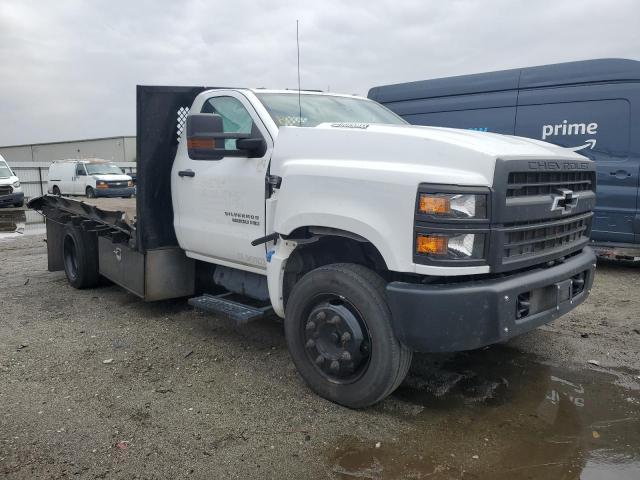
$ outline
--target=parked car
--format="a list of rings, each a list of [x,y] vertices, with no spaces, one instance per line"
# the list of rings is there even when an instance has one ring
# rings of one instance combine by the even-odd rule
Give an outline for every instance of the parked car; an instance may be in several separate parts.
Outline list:
[[[640,258],[640,61],[624,59],[597,59],[429,80],[374,87],[369,92],[369,97],[381,103],[413,124],[431,126],[451,127],[521,136],[550,142],[576,151],[596,162],[598,191],[591,239],[598,252],[612,257]],[[522,186],[518,194],[526,194],[528,186],[539,181],[533,171],[521,182]],[[576,179],[586,188],[589,180],[584,172],[575,172]],[[556,188],[567,188],[560,181]],[[580,191],[574,189],[575,195],[579,197]]]
[[[7,206],[22,207],[24,204],[24,194],[19,179],[8,165],[2,156],[0,154],[0,206]]]
[[[134,194],[135,190],[131,176],[122,173],[121,168],[109,161],[98,159],[83,159],[81,160],[62,160],[53,162],[49,168],[48,192],[57,195],[84,195],[90,198],[101,197],[130,197]]]

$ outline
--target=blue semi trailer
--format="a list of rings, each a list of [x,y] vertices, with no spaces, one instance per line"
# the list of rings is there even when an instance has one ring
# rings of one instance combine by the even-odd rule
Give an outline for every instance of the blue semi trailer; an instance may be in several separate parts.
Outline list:
[[[370,90],[368,96],[386,106],[412,124],[460,128],[522,136],[546,141],[573,149],[595,161],[597,165],[597,202],[591,239],[599,253],[605,256],[640,259],[640,62],[626,59],[598,59],[420,81],[375,87]]]

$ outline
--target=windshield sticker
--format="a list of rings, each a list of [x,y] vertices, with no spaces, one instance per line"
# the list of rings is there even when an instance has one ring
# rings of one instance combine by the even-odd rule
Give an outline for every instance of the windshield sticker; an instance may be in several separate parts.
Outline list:
[[[298,126],[305,125],[308,121],[308,117],[302,117],[290,115],[286,116],[279,116],[275,118],[279,126]]]

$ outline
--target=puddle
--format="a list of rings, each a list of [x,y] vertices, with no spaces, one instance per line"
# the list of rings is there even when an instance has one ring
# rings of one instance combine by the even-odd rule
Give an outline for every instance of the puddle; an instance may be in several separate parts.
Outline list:
[[[400,420],[401,427],[376,447],[376,439],[365,440],[349,436],[340,437],[328,455],[328,469],[332,477],[338,479],[366,478],[379,479],[461,478],[482,479],[575,479],[640,480],[640,392],[634,377],[623,387],[616,376],[589,370],[577,371],[541,364],[536,358],[506,347],[500,346],[480,351],[458,354],[446,357],[420,356],[415,361],[407,381],[394,395],[376,408],[376,415],[390,415]]]
[[[45,227],[44,218],[36,212],[31,210],[18,210],[12,209],[8,210],[0,209],[0,239],[6,239],[17,238],[23,235],[37,234],[41,234],[45,233]]]

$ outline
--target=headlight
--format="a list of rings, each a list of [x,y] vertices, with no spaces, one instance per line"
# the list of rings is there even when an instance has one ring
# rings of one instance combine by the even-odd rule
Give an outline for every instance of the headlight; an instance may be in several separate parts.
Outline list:
[[[419,193],[418,212],[420,214],[433,216],[438,218],[469,219],[487,219],[487,196],[483,194],[427,193]]]
[[[485,244],[485,234],[481,233],[443,233],[439,232],[434,234],[418,233],[416,239],[416,254],[420,255],[424,255],[435,260],[454,260],[458,259],[477,260],[484,258]]]
[[[108,188],[108,186],[107,182],[103,181],[97,181],[96,184],[96,188]]]
[[[13,187],[18,188],[20,187],[20,181],[15,181],[17,182],[13,182]]]

